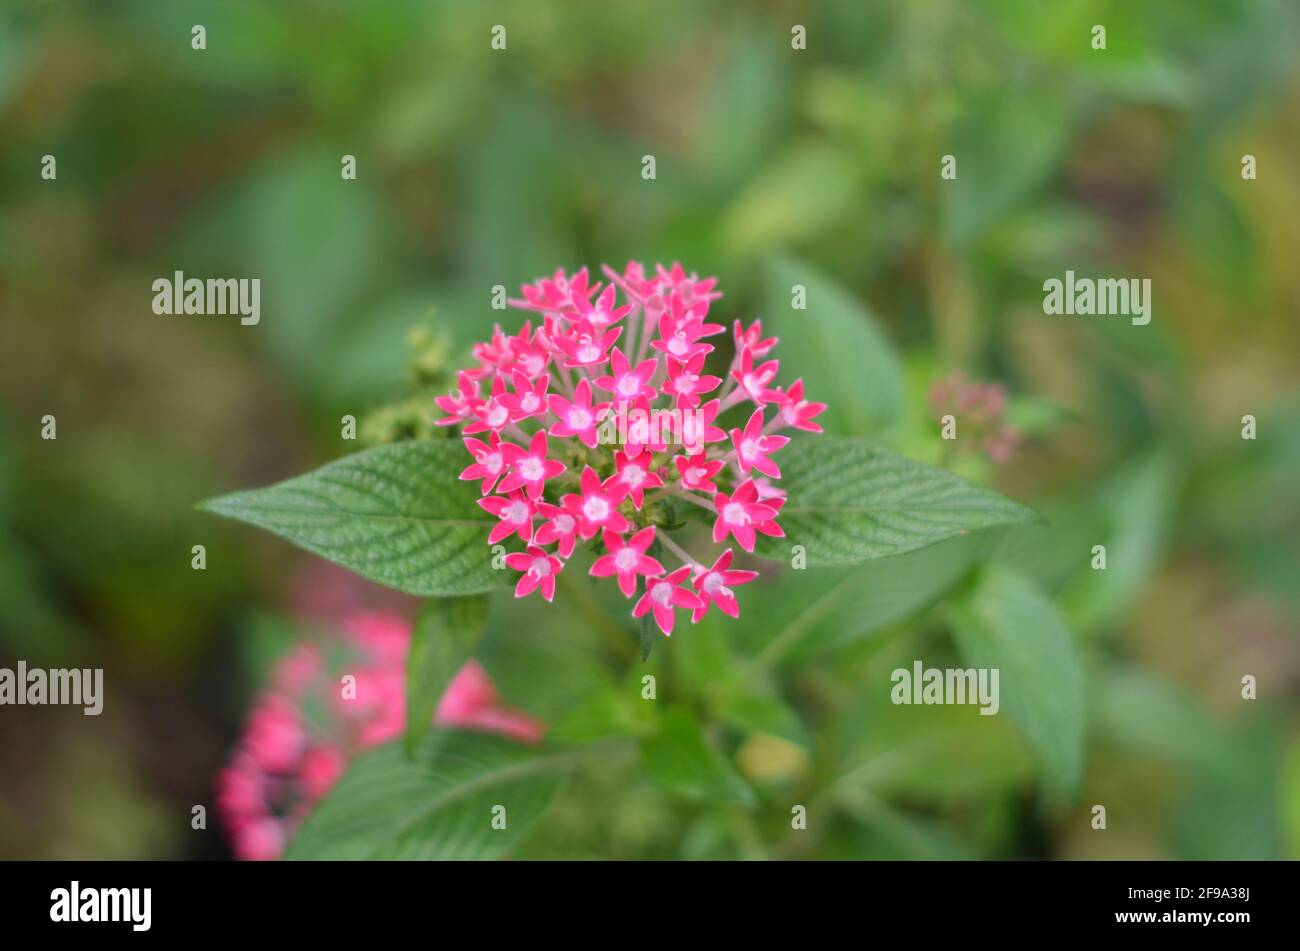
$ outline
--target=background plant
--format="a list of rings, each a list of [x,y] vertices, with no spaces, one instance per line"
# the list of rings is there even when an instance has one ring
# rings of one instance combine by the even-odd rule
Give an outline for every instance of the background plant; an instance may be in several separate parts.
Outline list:
[[[0,630],[6,654],[36,663],[104,663],[113,692],[96,723],[48,709],[7,709],[0,721],[0,851],[20,856],[220,855],[220,836],[188,828],[270,659],[346,601],[373,599],[284,546],[190,510],[193,500],[307,471],[345,454],[338,418],[364,415],[363,439],[432,438],[419,411],[494,318],[488,290],[586,260],[679,259],[722,280],[738,313],[761,316],[818,371],[832,434],[868,438],[914,460],[947,466],[1045,512],[1048,526],[961,539],[861,567],[786,572],[753,592],[756,624],[698,627],[641,666],[634,630],[608,628],[601,605],[566,600],[541,616],[493,601],[478,653],[505,696],[553,725],[553,742],[608,744],[600,763],[562,763],[568,780],[511,855],[1267,857],[1297,854],[1300,764],[1296,735],[1297,352],[1296,21],[1285,3],[1170,3],[787,4],[756,10],[697,3],[439,5],[308,3],[293,17],[247,5],[125,4],[64,9],[18,2],[0,14],[0,321],[4,329],[0,455]],[[998,648],[1051,684],[1078,682],[1036,732],[1014,717],[888,705],[888,671],[917,657],[941,665]],[[1023,445],[1004,468],[975,453],[946,460],[926,394],[953,371],[1004,384]],[[148,282],[175,270],[263,277],[263,324],[248,330],[148,313]],[[1156,314],[1150,327],[1042,316],[1041,280],[1070,268],[1153,278]],[[986,644],[1009,616],[1025,620],[1036,636]],[[790,271],[807,276],[809,311],[789,312]],[[493,22],[510,24],[510,51],[493,59],[486,39]],[[431,325],[403,381],[408,328]],[[1096,55],[1085,41],[1092,22],[1107,24],[1110,49]],[[804,834],[789,830],[792,801],[819,817]],[[672,750],[693,750],[694,776],[671,775]],[[35,420],[57,414],[59,441],[38,442]],[[1106,833],[1087,827],[1092,802],[1111,804]],[[60,157],[57,185],[35,175],[44,153]],[[189,50],[191,23],[207,22],[209,51]],[[1260,675],[1260,700],[1239,700],[1244,672]],[[789,50],[790,24],[808,26],[809,50]],[[642,673],[659,676],[659,700],[640,701]],[[358,181],[338,179],[343,153],[358,155]],[[938,179],[942,154],[958,155],[958,180]],[[1242,414],[1258,416],[1260,439],[1240,440]],[[1108,571],[1092,572],[1086,552],[1107,545]],[[1259,180],[1240,180],[1242,154],[1259,158]],[[657,155],[658,180],[640,180],[639,158]],[[193,544],[208,545],[208,570],[190,570]]]

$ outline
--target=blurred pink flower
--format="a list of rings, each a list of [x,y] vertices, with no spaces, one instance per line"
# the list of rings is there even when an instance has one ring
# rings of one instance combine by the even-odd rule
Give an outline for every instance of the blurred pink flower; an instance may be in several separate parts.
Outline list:
[[[235,750],[216,778],[216,808],[231,837],[232,849],[238,859],[261,860],[278,858],[300,822],[344,773],[350,759],[362,750],[400,738],[406,719],[405,668],[412,627],[400,614],[358,610],[346,615],[328,644],[303,643],[294,647],[277,663],[266,691],[256,700]],[[453,678],[438,705],[434,720],[438,726],[479,730],[530,744],[540,742],[546,728],[537,718],[505,705],[484,669],[471,659]],[[341,677],[351,675],[350,690],[344,693]],[[324,657],[343,658],[328,669]]]
[[[944,415],[952,415],[957,421],[958,437],[955,441],[958,450],[967,452],[982,451],[993,463],[1004,464],[1010,460],[1021,441],[1019,430],[1005,422],[1007,397],[1005,388],[997,383],[971,381],[958,370],[946,378],[935,382],[930,389],[930,403],[935,419],[941,421]]]

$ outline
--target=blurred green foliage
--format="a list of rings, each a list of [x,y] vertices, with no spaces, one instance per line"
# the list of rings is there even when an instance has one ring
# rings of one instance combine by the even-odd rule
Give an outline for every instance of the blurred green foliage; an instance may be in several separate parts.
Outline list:
[[[495,599],[480,654],[507,698],[549,721],[557,740],[636,736],[643,753],[580,771],[514,853],[528,857],[1300,857],[1300,270],[1300,83],[1297,8],[1281,0],[813,2],[542,2],[56,3],[14,0],[0,12],[0,655],[36,663],[106,666],[111,693],[93,723],[68,708],[6,708],[0,716],[0,854],[38,858],[222,855],[219,830],[191,831],[189,805],[204,800],[272,646],[291,636],[311,558],[192,510],[194,500],[295,474],[356,447],[339,438],[341,415],[358,416],[363,443],[429,435],[427,394],[492,325],[491,289],[583,263],[674,260],[721,279],[720,317],[771,320],[836,432],[873,436],[912,457],[945,464],[1044,510],[1048,525],[956,541],[854,570],[780,569],[746,591],[741,622],[688,626],[640,662],[636,627],[580,581],[547,609]],[[1052,746],[1041,719],[888,703],[889,671],[901,665],[963,665],[979,655],[981,619],[1027,617],[1017,636],[1040,675],[1080,678],[1078,745]],[[954,369],[1005,384],[1026,441],[1009,466],[945,454],[925,394]],[[152,315],[150,282],[173,271],[262,278],[261,325]],[[1153,322],[1044,316],[1041,283],[1066,271],[1152,278]],[[788,310],[789,269],[811,274],[808,312]],[[790,830],[790,803],[808,806],[808,830]],[[659,677],[658,701],[639,699],[644,673]],[[1108,805],[1108,830],[1090,829],[1092,804]],[[508,51],[488,48],[495,23],[508,26]],[[1242,675],[1259,677],[1259,700],[1241,700]],[[1093,544],[1108,546],[1107,571],[1088,567]],[[190,547],[207,545],[207,571],[190,570]],[[42,415],[58,417],[58,440],[39,439]],[[791,25],[807,26],[808,49],[791,50]],[[1092,24],[1107,26],[1107,50],[1089,47]],[[357,156],[357,181],[339,177],[343,154]],[[207,50],[190,49],[192,24],[206,25]],[[42,155],[57,156],[57,180],[40,179]],[[940,180],[942,155],[957,157],[957,180]],[[642,155],[657,156],[657,180],[641,180]],[[1258,440],[1239,437],[1244,414],[1258,418]],[[1245,153],[1258,158],[1258,180],[1240,178]]]

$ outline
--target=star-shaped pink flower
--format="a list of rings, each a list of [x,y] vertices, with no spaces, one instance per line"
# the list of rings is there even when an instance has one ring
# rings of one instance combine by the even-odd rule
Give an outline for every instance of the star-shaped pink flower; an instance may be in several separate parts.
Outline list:
[[[718,491],[717,486],[712,480],[725,465],[723,459],[709,460],[703,451],[691,456],[677,455],[672,459],[677,469],[683,488],[713,493]]]
[[[506,469],[506,462],[499,435],[492,432],[487,443],[472,437],[464,437],[462,442],[475,460],[474,464],[463,470],[458,478],[463,481],[482,479],[481,494],[486,495],[491,492],[493,486]]]
[[[474,419],[483,403],[479,395],[479,383],[469,372],[462,370],[457,373],[457,389],[450,394],[435,396],[435,404],[448,415],[437,420],[436,424],[440,426],[454,425]]]
[[[624,493],[618,486],[603,486],[597,472],[587,465],[580,478],[580,494],[567,494],[561,501],[564,509],[578,519],[580,535],[584,539],[590,539],[599,531],[607,529],[617,532],[625,532],[628,528],[628,523],[617,507],[624,497]]]
[[[573,368],[593,366],[603,363],[607,360],[609,350],[618,339],[622,332],[623,327],[615,327],[601,333],[585,320],[577,322],[568,334],[556,336],[552,342],[569,357],[564,363],[564,367]]]
[[[705,353],[698,353],[684,363],[670,358],[667,362],[667,381],[664,385],[664,393],[674,395],[679,406],[694,408],[700,404],[702,394],[710,393],[722,382],[720,377],[702,374],[706,357]]]
[[[524,486],[530,498],[535,500],[541,497],[546,480],[557,476],[565,470],[564,463],[546,458],[549,451],[546,430],[540,430],[532,436],[528,450],[507,442],[500,448],[510,470],[500,484],[499,491],[508,492]]]
[[[597,577],[616,576],[619,588],[626,597],[632,597],[636,591],[638,575],[658,575],[664,572],[663,566],[655,559],[645,554],[654,539],[655,526],[648,526],[625,540],[620,535],[608,530],[603,532],[602,537],[608,553],[596,559],[590,570],[590,575]]]
[[[553,436],[577,436],[583,444],[589,448],[595,448],[598,443],[597,426],[610,404],[604,403],[593,406],[591,385],[584,379],[579,381],[575,390],[575,399],[571,401],[560,395],[552,393],[549,397],[549,408],[560,420],[549,428]]]
[[[708,444],[724,441],[727,437],[725,431],[712,424],[720,410],[720,400],[715,399],[689,412],[683,412],[681,422],[681,442],[685,449],[693,454],[703,451]]]
[[[747,583],[759,577],[756,571],[729,569],[733,558],[733,550],[729,548],[722,552],[711,568],[706,569],[700,568],[696,573],[692,583],[704,603],[692,613],[692,622],[696,623],[705,615],[710,604],[716,604],[723,613],[733,618],[739,617],[739,606],[731,587]]]
[[[658,360],[654,358],[644,360],[632,369],[627,358],[619,348],[615,347],[611,353],[610,362],[612,373],[595,378],[596,385],[614,394],[619,400],[629,402],[643,396],[653,400],[657,391],[648,384],[658,368]]]
[[[516,491],[507,496],[492,496],[478,500],[478,506],[501,520],[493,528],[488,537],[489,544],[495,544],[516,533],[525,542],[530,541],[533,533],[534,504],[523,493]]]
[[[515,598],[521,598],[540,588],[545,601],[551,602],[554,598],[557,576],[563,567],[563,561],[558,557],[549,554],[536,545],[529,545],[525,552],[517,552],[506,555],[506,564],[514,570],[524,572],[515,589]]]
[[[809,402],[803,398],[804,385],[802,377],[789,386],[786,392],[787,400],[778,408],[784,423],[800,430],[816,433],[823,433],[823,428],[811,420],[828,408],[826,403]]]
[[[511,422],[511,410],[501,399],[508,394],[504,377],[498,376],[493,381],[491,397],[483,403],[476,414],[476,418],[463,429],[464,434],[473,434],[486,431],[498,432]]]
[[[577,320],[585,321],[597,332],[602,332],[606,328],[620,320],[633,309],[633,305],[629,304],[619,307],[614,307],[615,287],[610,284],[600,295],[594,305],[585,295],[574,295],[572,299]]]
[[[544,413],[548,405],[547,400],[549,381],[549,374],[542,374],[533,384],[525,374],[517,369],[510,374],[515,392],[502,395],[497,399],[510,410],[511,421],[517,421]]]
[[[578,523],[577,518],[560,506],[543,501],[537,505],[538,512],[547,520],[537,530],[534,540],[540,545],[557,543],[557,552],[566,559],[571,557],[576,546]]]
[[[648,468],[649,458],[631,457],[619,450],[615,455],[616,473],[605,481],[608,487],[612,482],[614,487],[622,489],[638,511],[642,508],[644,490],[661,487],[663,482],[659,475]]]
[[[731,372],[731,377],[738,383],[745,394],[759,406],[763,406],[769,403],[780,403],[786,401],[786,396],[778,390],[771,388],[768,384],[774,379],[779,368],[779,362],[774,360],[767,361],[755,368],[753,364],[754,353],[746,347],[740,354],[739,366]]]
[[[763,338],[763,334],[761,320],[756,320],[747,328],[742,327],[741,321],[735,320],[733,326],[733,335],[737,353],[748,348],[754,357],[760,359],[773,349],[779,340],[775,337]]]
[[[713,528],[713,541],[721,544],[730,534],[748,552],[753,552],[756,539],[755,523],[772,521],[778,512],[771,504],[757,502],[757,491],[752,480],[746,480],[737,487],[731,496],[721,491],[715,495],[714,502],[718,515]]]
[[[764,423],[762,407],[752,413],[744,429],[734,428],[731,432],[731,440],[737,454],[737,463],[743,475],[748,475],[752,468],[772,478],[780,478],[779,466],[768,456],[791,441],[788,437],[773,435],[764,436],[762,432]]]
[[[654,619],[665,636],[670,636],[674,626],[675,608],[680,607],[695,610],[705,604],[697,594],[679,585],[692,572],[689,564],[682,567],[662,577],[647,577],[645,592],[634,607],[633,617],[639,618],[652,611]]]

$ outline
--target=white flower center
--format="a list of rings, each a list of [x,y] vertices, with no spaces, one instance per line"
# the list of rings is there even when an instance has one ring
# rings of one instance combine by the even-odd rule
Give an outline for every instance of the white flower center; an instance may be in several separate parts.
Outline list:
[[[584,430],[591,426],[592,420],[592,415],[586,410],[578,407],[574,407],[569,410],[568,417],[568,423],[570,427],[576,430]]]
[[[530,413],[535,411],[538,407],[540,403],[540,399],[534,392],[529,392],[523,396],[520,404],[523,410]]]
[[[536,557],[533,561],[529,570],[531,574],[538,578],[544,578],[551,574],[551,565],[547,557]]]
[[[689,467],[684,474],[685,481],[692,483],[699,483],[705,476],[706,470],[698,467]]]
[[[741,441],[740,450],[740,454],[747,459],[751,459],[760,453],[760,444],[758,440],[746,439]]]
[[[623,482],[628,485],[635,488],[645,481],[646,473],[644,469],[637,465],[628,465],[623,471],[622,478]]]
[[[526,374],[531,377],[540,373],[545,364],[545,359],[542,355],[534,353],[525,358],[523,362]]]
[[[723,577],[720,573],[712,572],[705,576],[702,586],[703,590],[710,594],[724,593],[728,594],[730,593],[725,586]]]
[[[724,506],[722,514],[725,522],[734,525],[744,525],[749,523],[749,517],[745,510],[744,506],[739,503],[731,502]]]
[[[683,332],[677,331],[668,345],[668,350],[675,355],[681,355],[689,349]]]
[[[519,500],[511,504],[507,510],[507,517],[510,522],[514,524],[522,524],[528,520],[529,516],[528,506]]]
[[[651,599],[660,606],[668,606],[671,601],[673,590],[673,585],[666,582],[658,582],[652,587],[651,594]]]
[[[619,394],[626,397],[633,397],[640,391],[640,382],[638,378],[630,374],[628,374],[619,379],[616,387]]]
[[[567,535],[573,531],[575,527],[575,522],[572,516],[566,513],[555,516],[554,524],[557,531],[561,534]]]
[[[489,473],[495,474],[500,471],[504,463],[502,455],[498,452],[486,452],[481,455],[479,459],[481,465],[485,467]]]
[[[578,355],[579,361],[583,363],[589,363],[597,361],[601,355],[601,348],[595,344],[590,337],[585,336],[581,338],[581,344],[577,351]]]
[[[614,564],[618,571],[623,572],[629,572],[634,570],[638,562],[638,556],[636,551],[629,547],[624,547],[618,551],[614,557]]]
[[[542,478],[544,473],[544,467],[542,461],[534,457],[527,457],[520,463],[519,468],[520,475],[527,481],[536,481]]]
[[[507,408],[500,404],[494,403],[490,408],[487,415],[487,421],[490,426],[495,428],[504,425],[508,420],[509,416],[509,412]]]
[[[591,496],[586,499],[583,504],[583,511],[586,517],[591,521],[596,522],[600,522],[606,519],[610,512],[610,507],[608,502],[604,498],[597,496]]]

